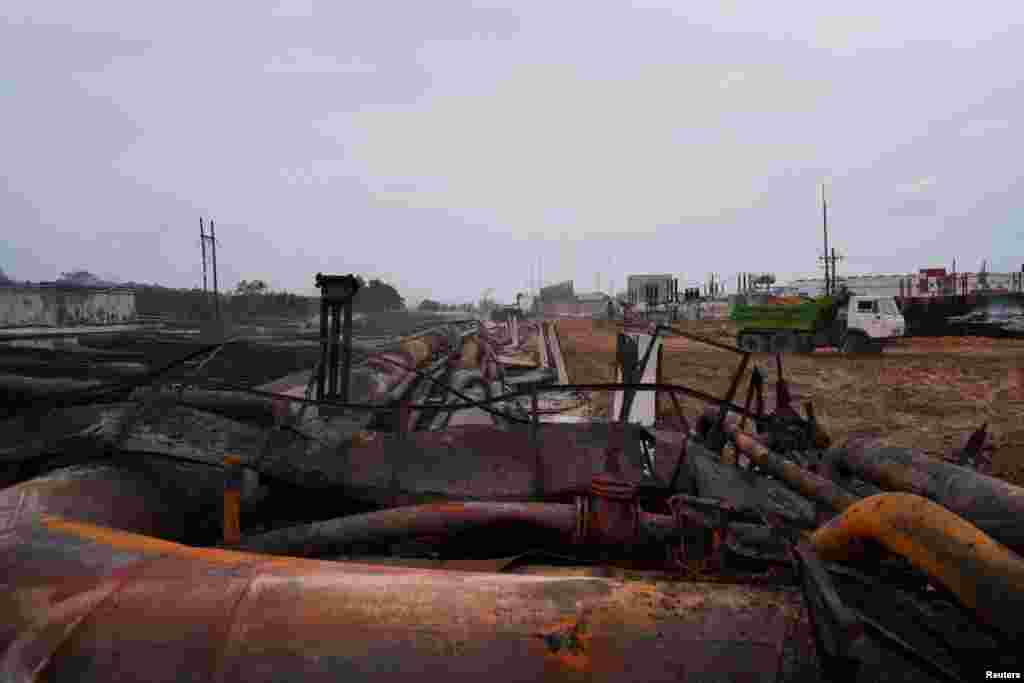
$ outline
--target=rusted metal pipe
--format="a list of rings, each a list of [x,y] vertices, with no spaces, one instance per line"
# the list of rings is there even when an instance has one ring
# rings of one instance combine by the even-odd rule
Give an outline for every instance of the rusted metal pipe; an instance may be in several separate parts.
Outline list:
[[[732,437],[737,449],[747,455],[754,464],[779,479],[798,492],[807,497],[819,501],[840,512],[857,502],[859,498],[830,481],[814,474],[775,454],[766,447],[748,435],[738,430],[734,416],[729,416],[724,425],[724,430]],[[717,420],[718,414],[712,409],[705,409],[705,420]]]
[[[664,683],[713,673],[724,680],[777,680],[782,652],[797,613],[798,598],[791,593],[751,587],[705,585],[692,589],[647,581],[622,582],[596,578],[527,576],[412,569],[282,558],[190,547],[56,517],[0,527],[0,576],[6,587],[0,595],[0,669],[5,680],[167,682],[186,679],[202,683],[293,681],[480,681],[644,681]]]
[[[251,420],[266,426],[274,424],[275,412],[273,399],[261,396],[234,391],[205,390],[199,389],[185,389],[180,391],[157,393],[142,393],[139,397],[167,395],[183,405],[199,410],[209,410],[225,416],[242,421]]]
[[[516,503],[483,503],[467,502],[401,507],[281,529],[243,539],[237,549],[268,554],[316,556],[335,554],[344,546],[356,543],[389,541],[418,536],[442,536],[501,523],[523,523],[571,536],[576,524],[575,506],[562,504]]]
[[[16,395],[25,399],[57,395],[70,392],[83,391],[97,387],[102,386],[103,382],[66,378],[49,378],[27,377],[19,375],[6,375],[0,375],[0,391],[12,395]]]
[[[401,539],[425,536],[447,536],[500,524],[518,523],[553,532],[575,541],[617,546],[652,541],[664,542],[673,535],[674,523],[671,516],[635,511],[630,533],[626,534],[619,525],[606,524],[599,511],[593,505],[582,508],[573,504],[534,503],[463,502],[400,507],[276,530],[244,539],[232,549],[275,555],[294,555],[312,557],[336,554],[347,545],[371,542],[390,542]],[[580,528],[587,530],[581,539]],[[594,496],[595,501],[603,496]]]
[[[93,377],[99,378],[138,377],[150,371],[147,365],[140,362],[111,360],[107,359],[77,358],[73,353],[68,357],[48,358],[23,355],[0,356],[0,370],[13,372],[20,376],[35,376],[44,377],[65,376],[70,378]]]
[[[1017,638],[1024,637],[1024,625],[1019,618],[1024,608],[1024,559],[951,511],[923,497],[906,493],[883,493],[865,499],[850,507],[811,536],[812,546],[825,561],[844,561],[854,559],[862,554],[865,540],[876,542],[888,550],[905,558],[949,590],[983,622]]]
[[[1024,489],[964,467],[933,459],[909,449],[872,447],[869,442],[855,441],[839,453],[838,462],[858,476],[874,482],[887,489],[913,493],[931,499],[966,519],[1011,548],[1024,549]]]

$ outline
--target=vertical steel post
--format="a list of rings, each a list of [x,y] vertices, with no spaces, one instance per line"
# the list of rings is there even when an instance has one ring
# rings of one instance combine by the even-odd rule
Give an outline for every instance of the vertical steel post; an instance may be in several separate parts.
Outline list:
[[[539,403],[538,392],[536,386],[533,386],[531,390],[531,441],[536,448],[537,444],[539,429]]]
[[[534,482],[534,490],[535,496],[539,498],[543,496],[544,488],[541,449],[539,441],[539,400],[537,387],[534,384],[531,388],[531,425],[530,430],[531,440],[531,444],[534,450],[535,465]]]
[[[342,402],[349,402],[352,347],[352,300],[350,297],[343,305],[344,316],[343,333],[343,361],[341,381],[341,394]]]
[[[203,219],[201,216],[199,221],[201,244],[202,266],[203,289],[204,295],[208,292],[207,269],[206,244],[206,237],[204,227]]]
[[[329,394],[331,398],[338,398],[339,367],[339,349],[341,329],[341,323],[339,314],[338,305],[333,303],[329,306],[330,316],[329,377]]]
[[[221,304],[219,296],[217,255],[217,250],[214,221],[211,218],[210,225],[210,233],[212,260],[213,290],[215,301],[216,320],[221,321]]]
[[[318,368],[317,395],[317,400],[324,400],[325,396],[329,351],[329,306],[326,298],[326,294],[322,291],[321,296],[320,319],[321,355],[321,359]]]
[[[827,202],[825,192],[825,184],[822,182],[822,198],[823,220],[824,246],[825,272],[825,291],[826,297],[832,293],[832,284],[830,276],[829,263],[828,259],[829,255],[827,222]]]

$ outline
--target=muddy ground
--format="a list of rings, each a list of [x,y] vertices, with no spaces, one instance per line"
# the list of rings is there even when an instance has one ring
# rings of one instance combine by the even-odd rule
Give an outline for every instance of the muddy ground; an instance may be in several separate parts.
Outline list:
[[[935,457],[947,457],[952,450],[962,447],[969,433],[983,421],[989,424],[992,467],[982,470],[1024,486],[1024,339],[946,338],[904,338],[880,356],[849,357],[827,350],[817,350],[813,355],[783,355],[783,369],[795,402],[813,401],[817,417],[837,444],[854,435],[874,435],[890,445],[912,447]],[[563,320],[558,323],[563,352],[572,382],[613,382],[616,328],[607,321]],[[663,376],[666,382],[676,382],[724,397],[740,356],[676,336],[665,343]],[[776,376],[774,355],[755,353],[738,392],[738,403],[744,399],[751,368],[755,365],[766,373],[766,410],[773,410]],[[718,320],[676,323],[679,328],[731,344],[735,342],[735,326]],[[594,415],[607,416],[611,392],[593,397]],[[684,398],[681,405],[691,422],[704,408],[700,401]],[[669,399],[661,398],[658,413],[669,417],[673,413]]]

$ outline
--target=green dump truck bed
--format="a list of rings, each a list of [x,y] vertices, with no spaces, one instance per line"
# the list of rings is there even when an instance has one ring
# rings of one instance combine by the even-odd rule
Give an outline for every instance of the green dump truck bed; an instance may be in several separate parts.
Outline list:
[[[745,329],[770,330],[792,330],[812,333],[825,328],[830,324],[835,313],[834,299],[831,296],[796,304],[771,304],[759,305],[735,304],[729,318],[739,324],[741,331]]]

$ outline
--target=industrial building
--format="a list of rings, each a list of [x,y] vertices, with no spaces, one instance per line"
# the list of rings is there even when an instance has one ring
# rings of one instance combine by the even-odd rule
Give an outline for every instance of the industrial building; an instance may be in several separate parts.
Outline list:
[[[0,285],[0,328],[26,327],[30,326],[57,327],[122,323],[136,319],[135,292],[132,288],[71,286],[53,283],[21,284]]]
[[[539,296],[532,301],[534,311],[540,315],[552,317],[564,316],[571,317],[592,317],[606,314],[608,303],[612,300],[608,294],[601,292],[575,293],[573,281],[569,280],[546,287],[540,289]]]
[[[603,292],[593,292],[589,293],[582,293],[577,295],[577,306],[579,314],[590,316],[598,316],[607,314],[608,304],[611,300],[610,296]]]
[[[539,294],[539,298],[542,303],[564,303],[576,301],[572,279],[541,288]]]
[[[630,275],[627,279],[627,294],[629,301],[634,302],[642,308],[644,307],[648,297],[648,288],[653,288],[657,302],[665,302],[673,291],[675,276],[668,274],[644,274],[642,275]]]
[[[858,294],[873,296],[912,297],[927,297],[984,292],[1022,292],[1023,267],[1021,272],[998,273],[990,272],[968,273],[950,273],[944,268],[929,268],[912,275],[862,275],[840,276],[836,279],[839,285],[845,284],[850,290]],[[791,281],[784,289],[789,293],[798,293],[813,297],[825,294],[825,282],[823,278],[805,278]]]

